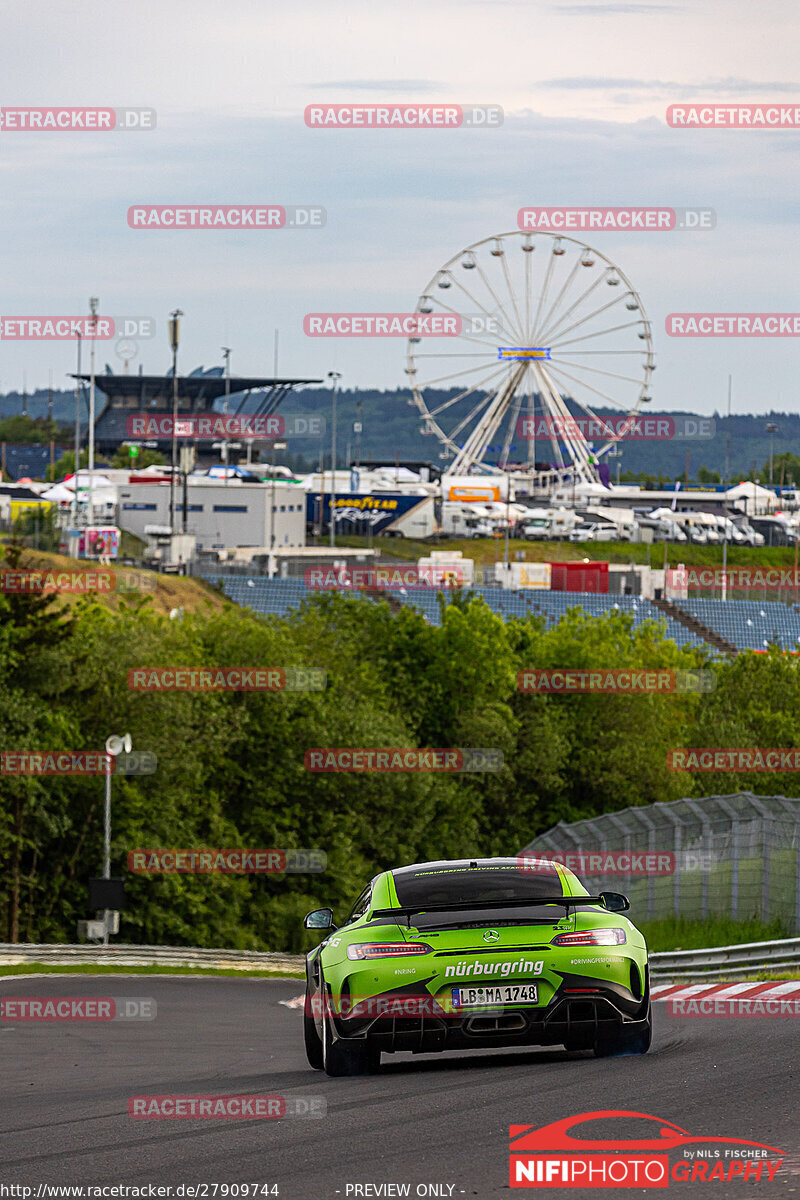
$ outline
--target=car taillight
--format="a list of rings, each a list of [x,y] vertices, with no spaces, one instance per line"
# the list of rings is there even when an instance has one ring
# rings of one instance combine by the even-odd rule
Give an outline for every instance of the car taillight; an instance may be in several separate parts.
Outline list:
[[[360,960],[409,956],[431,953],[432,947],[425,943],[413,942],[411,943],[365,943],[352,945],[347,948],[347,957],[352,960]]]
[[[625,944],[627,940],[625,930],[621,928],[603,928],[605,929],[585,930],[572,932],[559,935],[552,940],[551,944],[559,946],[581,946],[596,945],[605,946]]]

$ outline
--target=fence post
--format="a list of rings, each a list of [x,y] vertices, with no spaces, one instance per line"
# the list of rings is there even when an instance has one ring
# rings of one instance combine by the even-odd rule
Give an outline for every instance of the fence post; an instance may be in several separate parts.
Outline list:
[[[762,822],[763,871],[761,913],[761,920],[765,923],[769,922],[770,904],[770,870],[771,846],[768,842],[768,836],[772,831],[772,823]]]
[[[730,903],[732,920],[738,920],[739,874],[740,850],[739,828],[737,822],[732,825],[732,849],[731,872],[731,894]]]
[[[711,823],[700,802],[692,800],[685,801],[700,822],[702,831],[701,890],[701,915],[703,919],[707,918],[709,906],[710,859],[711,847]]]
[[[680,902],[681,896],[680,885],[682,866],[675,870],[673,877],[673,909],[674,915],[678,920],[681,914],[680,909]],[[680,863],[681,859],[682,845],[682,827],[678,822],[674,828],[674,841],[676,866]]]

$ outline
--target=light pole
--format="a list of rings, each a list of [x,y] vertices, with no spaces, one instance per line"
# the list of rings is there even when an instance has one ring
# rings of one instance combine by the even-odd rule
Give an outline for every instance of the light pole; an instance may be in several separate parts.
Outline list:
[[[510,485],[510,478],[507,474],[506,479],[506,509],[505,532],[504,561],[504,586],[510,587]]]
[[[169,338],[172,351],[173,401],[172,424],[171,467],[170,490],[170,528],[171,536],[175,535],[175,477],[177,469],[177,437],[178,403],[177,360],[180,332],[180,318],[183,314],[181,310],[177,309],[170,314],[169,329]],[[169,557],[172,561],[172,550]]]
[[[335,509],[336,487],[335,479],[336,465],[336,408],[338,385],[342,374],[338,372],[329,372],[327,377],[333,380],[332,409],[331,451],[332,471],[330,503],[330,546],[335,547]]]
[[[111,763],[106,763],[105,787],[104,828],[104,857],[102,878],[106,880],[110,879],[111,825]],[[105,743],[107,754],[114,759],[124,750],[126,754],[130,754],[132,747],[132,741],[129,733],[121,737],[117,735],[110,736]],[[109,924],[110,910],[106,909],[104,913],[104,933],[103,938],[104,944],[108,946],[109,936]]]
[[[766,431],[770,436],[770,461],[769,474],[770,486],[772,489],[773,483],[773,461],[774,439],[774,434],[778,431],[778,427],[776,424],[769,422],[766,426]]]
[[[620,479],[620,474],[622,451],[617,444],[613,449],[609,451],[607,457],[616,460],[616,483],[619,487]]]
[[[226,419],[229,411],[230,383],[230,360],[231,348],[223,347],[222,350],[225,363],[225,377],[226,383],[224,405],[224,414]],[[228,466],[229,450],[227,437],[225,437],[222,446],[222,456],[225,474],[224,477],[226,486],[228,483]]]
[[[275,521],[275,455],[277,450],[286,450],[288,443],[282,442],[274,442],[272,448],[270,515],[270,553],[268,559],[268,569],[269,577],[272,578],[273,570],[273,551],[275,539],[274,525]]]
[[[88,528],[93,524],[93,483],[95,440],[95,350],[96,317],[99,300],[95,297],[90,298],[91,328],[90,377],[89,412],[87,514],[87,522],[84,546],[84,553],[88,558],[89,552],[89,539]],[[76,488],[79,477],[76,465]]]
[[[81,351],[82,345],[80,332],[77,332],[77,373],[75,393],[75,448],[74,452],[75,460],[73,482],[74,486],[73,513],[73,528],[78,529],[78,477],[80,453],[80,411],[81,377]]]
[[[728,376],[728,395],[726,441],[725,463],[723,485],[723,495],[724,511],[726,519],[724,529],[723,552],[722,585],[721,599],[727,602],[727,560],[728,538],[728,525],[727,490],[729,471],[730,443],[730,428],[732,381],[732,375]]]

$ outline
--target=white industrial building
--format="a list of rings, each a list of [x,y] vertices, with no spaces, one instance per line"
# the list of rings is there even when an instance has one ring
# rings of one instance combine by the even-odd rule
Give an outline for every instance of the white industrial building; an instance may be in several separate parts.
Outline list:
[[[242,547],[274,548],[303,547],[306,543],[306,493],[298,485],[281,482],[256,483],[235,479],[228,480],[189,475],[187,479],[187,511],[186,533],[196,539],[197,549],[206,551]],[[149,526],[170,526],[170,485],[168,481],[123,484],[119,486],[118,519],[121,528],[143,539]],[[183,489],[181,481],[176,481],[175,498],[175,527],[177,532],[183,532]]]

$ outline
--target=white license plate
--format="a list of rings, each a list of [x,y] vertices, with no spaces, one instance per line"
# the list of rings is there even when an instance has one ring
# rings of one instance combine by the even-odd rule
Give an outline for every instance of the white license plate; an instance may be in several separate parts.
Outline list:
[[[484,1007],[520,1003],[537,1003],[537,985],[527,983],[452,988],[452,1003],[454,1008],[469,1007]]]

